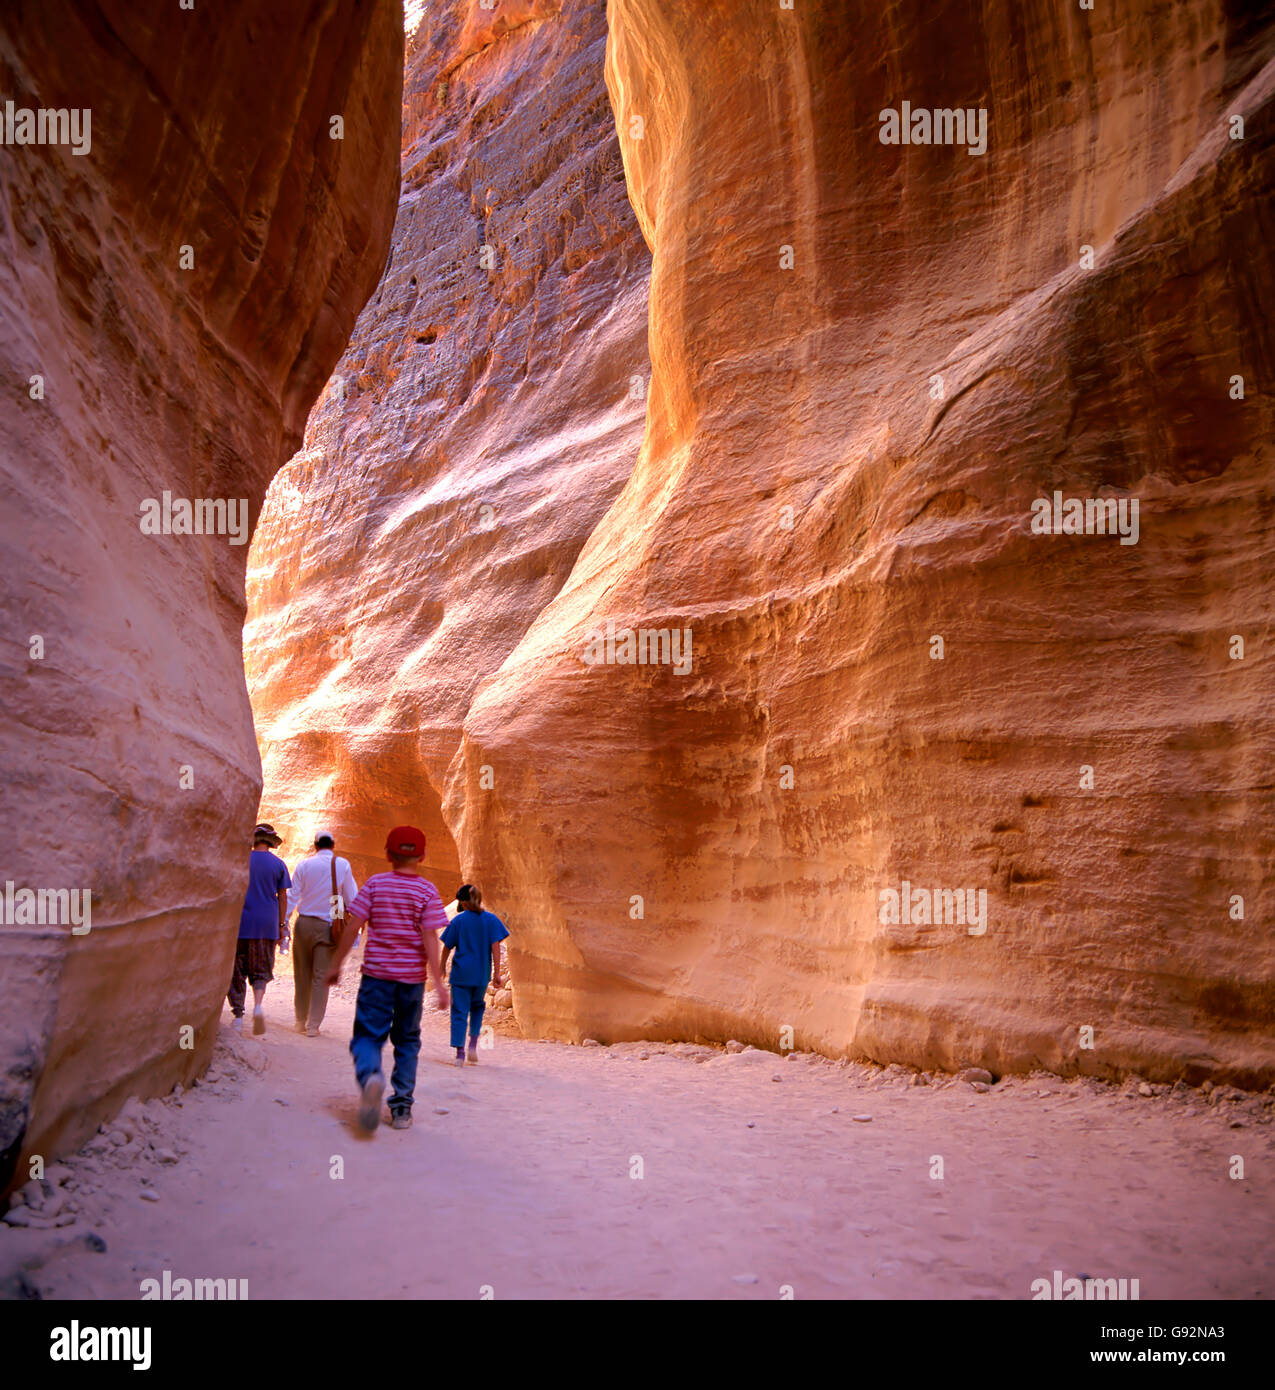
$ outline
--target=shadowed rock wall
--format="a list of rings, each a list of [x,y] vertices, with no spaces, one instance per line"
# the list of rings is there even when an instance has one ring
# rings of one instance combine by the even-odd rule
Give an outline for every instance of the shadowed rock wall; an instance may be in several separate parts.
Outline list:
[[[230,511],[222,534],[142,534],[142,503],[172,497],[243,502],[239,536],[246,542],[272,472],[297,448],[309,406],[327,378],[384,263],[396,200],[402,63],[402,10],[390,0],[274,6],[41,2],[6,6],[0,20],[0,93],[20,108],[89,109],[91,145],[83,155],[63,145],[0,144],[0,468],[4,549],[0,886],[91,891],[91,931],[73,938],[67,924],[7,922],[0,929],[0,1185],[22,1149],[48,1153],[85,1135],[127,1095],[161,1093],[205,1064],[231,965],[261,775],[240,657],[247,544],[234,544]]]

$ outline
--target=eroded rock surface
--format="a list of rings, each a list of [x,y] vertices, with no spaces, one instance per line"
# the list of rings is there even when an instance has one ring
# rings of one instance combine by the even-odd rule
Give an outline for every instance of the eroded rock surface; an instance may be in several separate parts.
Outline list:
[[[1271,502],[1271,23],[1208,5],[1183,7],[1151,26],[1132,3],[1083,10],[1035,4],[958,23],[943,7],[750,6],[611,0],[608,70],[633,201],[652,246],[649,423],[638,465],[557,596],[473,701],[444,807],[477,877],[516,910],[515,993],[522,1026],[558,1038],[733,1037],[774,1045],[790,1025],[797,1046],[930,1066],[1214,1076],[1262,1086],[1275,1077],[1269,863],[1272,851]],[[1032,501],[1065,497],[1140,499],[1140,538],[1031,533]],[[880,112],[910,107],[987,109],[988,147],[882,144]],[[694,666],[586,664],[589,638],[610,618],[621,628],[691,629]],[[986,929],[882,919],[882,892],[986,889]],[[480,767],[494,768],[495,794],[480,791]]]
[[[0,476],[5,561],[0,886],[92,891],[90,933],[73,938],[66,923],[0,926],[0,1186],[21,1150],[49,1153],[87,1133],[129,1093],[155,1094],[205,1065],[230,969],[261,777],[239,651],[247,544],[234,544],[229,511],[221,535],[142,534],[142,502],[163,497],[241,501],[250,528],[272,473],[298,447],[305,420],[384,264],[396,202],[403,15],[391,0],[306,10],[233,1],[215,6],[60,3],[9,7],[0,22],[0,91],[17,106],[89,109],[91,147],[0,145]],[[343,139],[331,139],[333,115],[343,118]]]
[[[402,820],[422,824],[430,841],[425,870],[449,896],[465,866],[439,805],[475,688],[496,670],[566,580],[581,547],[622,486],[638,453],[645,415],[647,251],[630,204],[605,81],[606,13],[595,3],[538,3],[482,11],[468,2],[429,6],[408,39],[401,199],[389,267],[307,429],[304,449],[275,480],[253,545],[244,649],[266,777],[265,811],[286,835],[291,857],[305,850],[319,826],[333,827],[359,878],[382,868],[385,830]]]
[[[1150,23],[1141,5],[1027,6],[957,19],[949,9],[610,0],[606,113],[596,79],[597,19],[580,6],[505,6],[487,29],[470,6],[433,6],[409,56],[405,185],[393,263],[297,459],[279,483],[255,559],[249,657],[272,810],[300,847],[319,821],[332,821],[372,868],[384,827],[402,812],[427,821],[435,877],[463,867],[511,924],[517,1018],[526,1030],[563,1039],[734,1039],[941,1068],[1048,1069],[1267,1084],[1275,1075],[1268,875],[1272,850],[1270,589],[1271,22],[1212,5],[1180,7]],[[618,127],[631,202],[652,253],[646,431],[634,467],[625,455],[641,413],[626,403],[645,276],[625,219],[608,120]],[[1032,503],[1055,494],[1140,505],[1137,544],[1112,535],[1033,534]],[[881,115],[911,109],[970,112],[965,144],[883,144]],[[609,664],[608,622],[618,629],[690,634],[690,664]],[[935,923],[960,892],[980,921]],[[913,910],[889,920],[891,890]]]

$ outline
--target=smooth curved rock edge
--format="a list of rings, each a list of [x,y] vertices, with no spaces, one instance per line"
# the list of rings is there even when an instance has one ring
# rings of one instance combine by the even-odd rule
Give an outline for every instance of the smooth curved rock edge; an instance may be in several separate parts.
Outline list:
[[[510,394],[519,354],[550,337],[582,386],[569,401],[587,419],[592,370],[606,377],[616,335],[600,335],[600,364],[566,315],[495,321],[482,332],[467,265],[488,229],[528,225],[499,210],[543,132],[519,145],[520,73],[557,71],[554,20],[527,5],[518,32],[467,36],[462,6],[433,8],[431,83],[408,82],[409,189],[456,191],[437,259],[404,237],[381,294],[402,299],[346,358],[354,394],[315,413],[290,502],[337,532],[263,553],[257,681],[270,800],[297,822],[297,846],[322,816],[374,863],[373,828],[399,807],[425,807],[436,848],[430,871],[476,878],[511,924],[517,1019],[526,1032],[561,1039],[735,1039],[929,1068],[1075,1072],[1267,1086],[1275,1077],[1270,913],[1272,689],[1261,645],[1270,629],[1271,252],[1260,210],[1272,187],[1271,19],[1182,6],[1152,29],[1135,3],[1089,12],[1034,3],[962,24],[918,2],[884,11],[610,0],[606,76],[633,208],[651,249],[647,429],[634,467],[616,459],[593,511],[584,486],[546,472],[534,441],[563,437],[557,389]],[[1054,492],[1139,497],[1139,544],[1029,533],[1031,501]],[[989,109],[989,151],[881,144],[879,112],[901,104]],[[880,922],[880,894],[902,884],[988,892],[986,935]],[[608,618],[623,627],[692,628],[694,670],[586,664],[582,653]],[[482,543],[464,519],[495,483],[510,525]],[[408,320],[447,362],[431,375],[403,360]],[[455,121],[491,127],[474,160],[455,154]],[[314,653],[329,638],[351,641],[337,661]],[[1250,385],[1243,403],[1227,394],[1235,372]]]
[[[1074,1071],[1264,1086],[1275,1080],[1275,950],[1270,933],[1272,669],[1261,654],[1271,623],[1272,253],[1262,214],[1272,189],[1272,21],[1190,5],[1149,29],[1132,3],[1095,13],[1028,3],[1012,33],[998,11],[958,26],[935,8],[681,6],[670,0],[612,0],[607,72],[634,206],[653,246],[648,433],[631,479],[584,549],[566,586],[473,699],[443,809],[474,874],[513,915],[518,1022],[543,1037],[727,1039],[790,1045],[923,1067]],[[1139,545],[1028,532],[1031,501],[1054,492],[1139,495],[1144,517]],[[989,151],[881,144],[878,113],[902,102],[990,109]],[[986,935],[880,923],[880,893],[903,882],[988,890]],[[610,618],[631,628],[692,627],[695,670],[583,664],[587,636]],[[645,139],[625,138],[632,114],[645,116]],[[1243,403],[1227,390],[1236,372],[1250,384]],[[1228,139],[1232,115],[1245,116],[1245,139]]]
[[[424,869],[448,897],[463,879],[461,856],[441,809],[443,790],[475,690],[502,662],[567,579],[580,549],[627,479],[640,445],[645,415],[647,289],[650,259],[628,199],[620,150],[603,82],[607,18],[593,0],[505,2],[495,17],[466,2],[431,6],[408,41],[403,130],[403,187],[389,266],[307,428],[304,447],[272,484],[251,551],[244,650],[265,775],[264,813],[280,828],[290,862],[309,850],[316,828],[332,827],[359,880],[384,868],[384,832],[402,820],[423,825],[429,845]]]
[[[240,651],[246,551],[223,536],[142,536],[138,523],[144,497],[246,498],[253,522],[273,471],[297,448],[304,422],[385,262],[396,201],[403,41],[401,7],[389,0],[305,10],[239,1],[182,11],[173,5],[106,6],[72,2],[27,6],[0,19],[0,92],[20,105],[89,108],[91,152],[77,157],[65,148],[0,146],[0,397],[6,630],[0,883],[92,889],[92,931],[72,939],[66,926],[0,927],[0,1185],[21,1152],[50,1154],[75,1145],[129,1095],[162,1093],[206,1065],[230,968],[261,777]],[[30,634],[44,637],[44,658],[28,660]],[[46,379],[42,402],[27,392],[33,373]],[[192,247],[193,268],[179,269],[180,247]],[[330,139],[335,114],[344,117],[344,139]]]

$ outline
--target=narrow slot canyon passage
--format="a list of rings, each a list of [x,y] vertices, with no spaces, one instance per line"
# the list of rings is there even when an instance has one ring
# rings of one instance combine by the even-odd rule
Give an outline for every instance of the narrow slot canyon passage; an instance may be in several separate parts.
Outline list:
[[[1271,507],[1275,15],[1194,1],[1164,15],[1132,0],[1072,12],[1030,0],[1014,33],[990,10],[846,5],[752,0],[373,0],[189,10],[65,0],[0,21],[0,451],[8,553],[0,967],[0,1300],[566,1299],[1265,1300],[1275,1294],[1275,999]],[[91,149],[8,134],[6,95],[19,107],[92,110]]]

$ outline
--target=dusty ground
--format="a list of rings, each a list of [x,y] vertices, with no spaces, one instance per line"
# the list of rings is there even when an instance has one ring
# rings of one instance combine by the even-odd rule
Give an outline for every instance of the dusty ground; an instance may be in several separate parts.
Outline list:
[[[227,1010],[210,1080],[181,1096],[137,1105],[56,1173],[49,1205],[76,1210],[73,1223],[47,1231],[0,1226],[0,1287],[7,1296],[137,1298],[144,1277],[247,1279],[251,1299],[347,1297],[613,1297],[779,1298],[840,1298],[1029,1298],[1033,1279],[1052,1275],[1139,1278],[1141,1297],[1267,1298],[1275,1294],[1275,1136],[1269,1100],[1186,1090],[1160,1095],[1045,1077],[1006,1079],[982,1093],[948,1077],[922,1087],[897,1070],[835,1065],[822,1059],[648,1044],[586,1049],[498,1035],[477,1068],[453,1068],[442,1015],[427,1013],[414,1129],[359,1137],[349,1043],[350,998],[335,998],[322,1036],[311,1041],[291,1031],[291,983],[280,979],[267,994],[268,1035],[233,1038]],[[86,1249],[86,1230],[106,1241],[104,1253]],[[1243,1157],[1246,1177],[1230,1178],[1234,1155]]]

